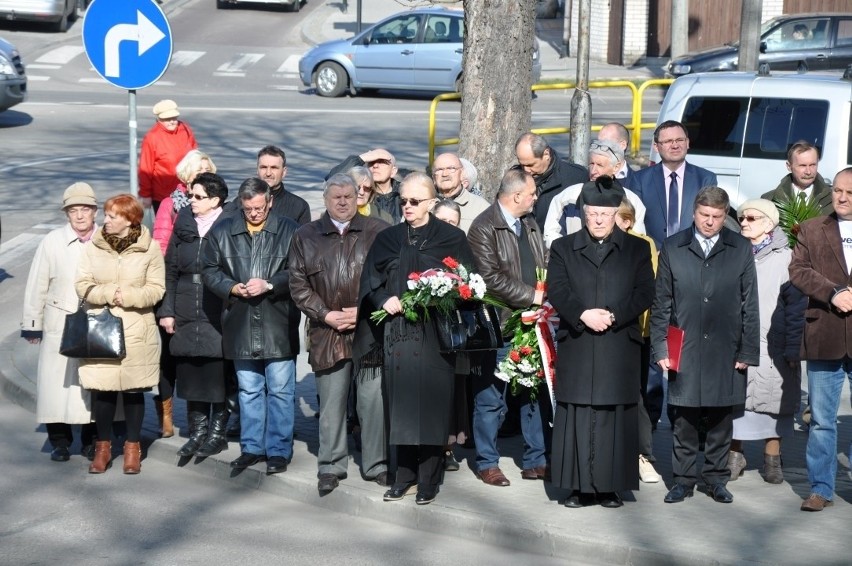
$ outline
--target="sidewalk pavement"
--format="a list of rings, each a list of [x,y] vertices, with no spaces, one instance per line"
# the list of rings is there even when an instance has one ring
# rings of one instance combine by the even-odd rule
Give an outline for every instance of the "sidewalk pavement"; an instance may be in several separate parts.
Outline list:
[[[852,480],[847,469],[839,468],[834,506],[816,514],[799,512],[799,506],[810,490],[803,458],[807,433],[798,429],[783,445],[785,484],[769,485],[761,479],[762,449],[758,442],[747,443],[746,456],[749,463],[744,476],[728,485],[736,500],[730,505],[719,504],[698,491],[693,499],[672,506],[663,502],[667,484],[671,485],[671,431],[667,422],[661,422],[654,436],[655,465],[666,483],[642,484],[638,491],[625,494],[625,507],[614,511],[597,506],[574,510],[559,505],[568,494],[548,483],[520,479],[520,465],[523,443],[519,436],[500,440],[501,467],[513,484],[502,489],[485,485],[472,474],[474,451],[456,447],[456,456],[463,461],[461,471],[447,473],[437,501],[427,506],[415,506],[412,497],[399,502],[382,502],[383,487],[361,480],[358,471],[359,456],[351,442],[349,476],[333,493],[319,498],[316,489],[316,458],[318,439],[316,389],[305,353],[298,357],[294,456],[287,473],[266,477],[263,464],[234,475],[227,464],[239,455],[239,443],[231,442],[227,451],[211,459],[183,461],[174,454],[186,437],[185,405],[177,400],[174,417],[182,435],[158,440],[156,418],[151,402],[146,409],[144,456],[187,468],[187,473],[194,473],[359,517],[366,517],[441,534],[474,539],[516,550],[560,557],[569,563],[650,565],[849,564],[849,526],[852,522]],[[0,341],[0,382],[3,396],[34,412],[38,350],[14,333]],[[302,37],[318,41],[354,32],[354,4],[348,14],[341,14],[337,1],[320,6],[303,22]],[[392,0],[365,2],[363,22],[372,22],[403,8]],[[844,391],[839,426],[841,451],[852,441],[852,414],[848,392]],[[542,40],[542,59],[547,73],[570,69],[571,60],[558,60]],[[595,64],[596,77],[626,77],[628,72],[647,72]],[[70,463],[85,475],[88,462],[75,455]],[[52,465],[44,444],[44,465]]]
[[[568,493],[548,483],[520,479],[521,437],[500,439],[501,467],[513,484],[506,488],[491,487],[476,479],[472,471],[474,451],[456,447],[455,454],[463,462],[461,471],[447,473],[438,498],[429,506],[414,506],[413,496],[400,502],[382,502],[383,487],[359,478],[359,455],[350,441],[349,477],[332,493],[321,498],[316,491],[316,456],[318,443],[316,389],[305,354],[298,357],[294,457],[286,473],[268,477],[262,464],[235,475],[227,464],[239,455],[239,443],[230,441],[228,451],[206,460],[183,460],[174,454],[186,437],[185,405],[178,399],[175,404],[175,422],[181,433],[170,439],[158,439],[156,417],[151,401],[147,404],[144,430],[146,457],[188,468],[189,472],[352,515],[386,521],[441,534],[475,539],[516,550],[564,558],[570,563],[651,565],[820,564],[849,564],[849,526],[852,522],[852,480],[847,469],[839,467],[835,505],[819,513],[804,513],[797,509],[810,490],[803,458],[807,433],[798,429],[783,445],[785,483],[776,486],[764,482],[758,472],[762,462],[762,443],[747,443],[746,456],[749,463],[744,476],[728,485],[736,500],[731,505],[718,504],[698,490],[694,498],[672,505],[663,502],[667,484],[671,485],[671,431],[667,422],[661,422],[654,436],[655,465],[666,483],[642,484],[639,491],[625,493],[625,507],[614,511],[596,506],[572,511],[560,505]],[[34,411],[38,347],[29,344],[15,333],[0,341],[0,380],[5,398]],[[845,448],[852,439],[852,416],[848,393],[844,392],[840,420],[840,446]],[[75,455],[70,463],[85,475],[88,462]],[[49,448],[44,444],[44,465],[49,466]]]
[[[349,0],[348,10],[344,13],[342,0],[326,0],[322,5],[317,7],[306,17],[301,26],[301,38],[306,44],[313,45],[331,40],[347,38],[355,35],[357,29],[356,16],[356,0]],[[572,81],[576,80],[576,57],[562,57],[563,33],[563,18],[554,19],[536,19],[536,35],[539,41],[543,80],[561,80]],[[659,78],[663,76],[663,66],[668,59],[649,59],[646,64],[630,67],[617,66],[590,60],[589,77],[594,80],[605,79],[618,79]],[[406,3],[393,0],[362,0],[362,30],[388,16],[406,9]]]

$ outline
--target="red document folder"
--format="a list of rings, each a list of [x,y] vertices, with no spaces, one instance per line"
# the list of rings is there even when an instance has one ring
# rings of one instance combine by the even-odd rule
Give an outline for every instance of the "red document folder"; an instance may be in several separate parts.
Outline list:
[[[669,324],[667,332],[667,340],[668,356],[670,363],[670,370],[675,371],[679,371],[684,338],[684,330]]]

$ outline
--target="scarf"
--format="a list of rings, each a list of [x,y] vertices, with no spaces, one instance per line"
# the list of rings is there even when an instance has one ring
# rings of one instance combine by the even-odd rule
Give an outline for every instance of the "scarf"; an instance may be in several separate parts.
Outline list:
[[[104,231],[103,235],[104,239],[111,248],[119,254],[120,254],[132,245],[137,242],[141,234],[141,225],[132,225],[129,229],[128,235],[123,238],[113,234],[108,234]]]
[[[170,196],[172,199],[173,209],[175,213],[179,212],[183,208],[189,205],[190,201],[186,194],[186,187],[183,185],[178,185],[178,187],[172,192]]]
[[[220,207],[213,210],[205,216],[194,216],[200,238],[204,237],[211,227],[213,223],[217,220],[222,213],[223,209]]]
[[[757,244],[753,244],[752,249],[753,255],[757,255],[760,251],[771,244],[773,240],[771,232],[765,239]]]

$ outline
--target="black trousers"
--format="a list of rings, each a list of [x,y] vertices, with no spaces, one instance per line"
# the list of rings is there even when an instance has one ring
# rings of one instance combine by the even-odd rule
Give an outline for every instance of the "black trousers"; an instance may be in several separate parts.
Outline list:
[[[673,447],[672,468],[674,481],[692,488],[697,482],[697,454],[699,450],[699,430],[703,427],[706,431],[704,455],[705,459],[701,474],[704,481],[707,485],[726,484],[730,478],[730,472],[727,465],[732,435],[733,407],[684,407],[678,406],[674,408],[675,416],[673,435]]]
[[[436,490],[442,479],[443,469],[443,446],[435,445],[397,445],[397,469],[395,485],[408,485],[416,483],[419,489]]]
[[[53,448],[63,447],[68,448],[73,444],[73,436],[72,425],[65,423],[46,423],[46,426],[49,442]],[[82,424],[80,436],[82,446],[93,445],[96,430],[95,423]]]

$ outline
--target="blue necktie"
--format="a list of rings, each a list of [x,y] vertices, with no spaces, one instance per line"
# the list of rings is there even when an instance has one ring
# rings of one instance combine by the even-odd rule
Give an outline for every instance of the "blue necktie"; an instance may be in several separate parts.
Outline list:
[[[520,219],[516,219],[513,226],[515,232],[517,237],[521,237],[521,223]]]
[[[679,225],[679,216],[678,187],[677,174],[673,171],[670,175],[671,181],[669,187],[668,211],[667,216],[667,236],[671,236],[676,233],[677,233]]]

